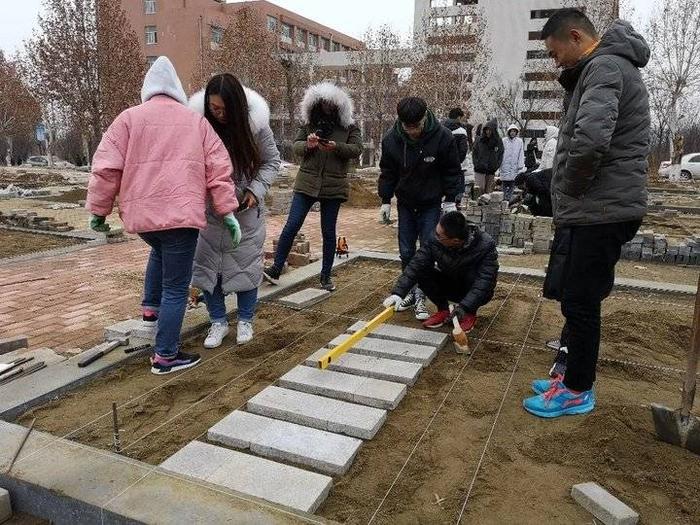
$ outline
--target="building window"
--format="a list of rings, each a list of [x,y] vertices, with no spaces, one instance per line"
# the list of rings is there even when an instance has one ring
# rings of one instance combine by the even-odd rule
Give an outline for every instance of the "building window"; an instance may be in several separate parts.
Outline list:
[[[331,49],[331,44],[330,39],[329,39],[322,37],[321,38],[321,48],[326,51],[330,51]]]
[[[315,51],[318,49],[318,36],[310,33],[308,35],[308,46],[310,50]]]
[[[158,58],[158,56],[148,56],[146,57],[149,68],[153,65]]]
[[[558,72],[526,72],[524,75],[524,81],[556,81],[558,78]]]
[[[530,11],[530,15],[531,19],[547,19],[551,17],[558,9],[541,9],[539,10],[534,10]]]
[[[523,90],[523,99],[529,100],[533,99],[535,100],[552,99],[558,99],[562,97],[562,93],[558,91],[546,90]]]
[[[298,47],[306,47],[307,32],[304,30],[297,27],[298,28],[295,28],[296,39],[296,43]]]
[[[528,33],[528,37],[530,41],[537,40],[541,40],[541,31],[531,31]]]
[[[546,133],[546,129],[527,129],[521,133],[521,137],[524,138],[545,138]]]
[[[144,0],[144,12],[146,15],[151,14],[155,14],[156,12],[156,0]]]
[[[277,18],[268,15],[267,18],[267,27],[269,31],[273,32],[277,32],[278,24],[278,22]]]
[[[281,41],[290,44],[292,43],[292,26],[288,24],[282,23],[281,26]]]
[[[157,26],[145,26],[145,39],[146,45],[154,45],[158,43],[157,36]]]
[[[549,53],[547,50],[528,50],[527,53],[527,59],[548,59],[550,58]]]
[[[210,41],[213,46],[218,46],[222,44],[224,35],[224,29],[220,27],[211,26],[210,35]]]
[[[526,120],[550,120],[554,121],[559,120],[562,116],[562,112],[544,111],[524,111],[521,115],[522,118]]]
[[[341,51],[341,44],[337,43],[338,42],[333,42],[332,46],[332,50],[335,52],[337,52]]]

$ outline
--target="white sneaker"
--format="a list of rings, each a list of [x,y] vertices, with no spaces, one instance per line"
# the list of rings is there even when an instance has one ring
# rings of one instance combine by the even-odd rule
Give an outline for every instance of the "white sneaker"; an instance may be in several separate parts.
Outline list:
[[[421,296],[416,298],[415,303],[414,309],[415,313],[415,317],[417,320],[424,321],[430,317],[430,313],[425,303],[425,298]]]
[[[237,344],[240,345],[246,344],[252,340],[254,332],[252,322],[243,321],[239,321],[237,325]]]
[[[209,329],[208,334],[204,342],[204,347],[208,349],[212,349],[221,346],[223,340],[229,332],[229,327],[228,323],[221,323],[217,322],[212,324]]]

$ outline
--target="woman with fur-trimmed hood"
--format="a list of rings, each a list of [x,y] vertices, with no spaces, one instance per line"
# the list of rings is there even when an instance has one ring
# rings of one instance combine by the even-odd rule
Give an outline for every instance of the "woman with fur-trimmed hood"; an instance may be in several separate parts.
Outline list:
[[[315,202],[321,202],[321,226],[323,241],[323,260],[321,276],[321,287],[332,292],[335,287],[330,277],[335,254],[336,240],[336,223],[341,204],[348,199],[349,191],[348,171],[351,160],[360,156],[362,152],[362,136],[353,119],[353,102],[347,92],[331,82],[323,82],[310,86],[305,92],[300,108],[303,124],[299,130],[294,145],[294,154],[302,160],[296,180],[293,198],[288,218],[278,243],[274,264],[264,271],[264,278],[273,284],[277,284],[283,267],[291,249],[295,237],[301,228],[309,211]]]
[[[227,73],[214,76],[203,90],[192,96],[189,103],[191,108],[205,116],[224,143],[231,159],[238,200],[241,204],[236,214],[242,230],[242,241],[235,249],[225,234],[226,230],[220,219],[212,213],[207,213],[207,228],[200,233],[195,256],[192,284],[203,291],[212,326],[204,342],[205,348],[217,348],[229,331],[224,295],[236,292],[238,309],[237,344],[245,344],[253,338],[253,321],[257,300],[257,290],[262,281],[264,243],[266,235],[264,199],[270,186],[278,174],[281,161],[274,137],[269,125],[270,113],[267,102],[256,92],[244,86],[232,75]]]

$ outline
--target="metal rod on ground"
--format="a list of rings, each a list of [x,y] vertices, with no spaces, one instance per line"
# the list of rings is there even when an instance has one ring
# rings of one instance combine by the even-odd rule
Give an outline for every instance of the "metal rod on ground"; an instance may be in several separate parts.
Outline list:
[[[362,328],[352,335],[345,341],[333,349],[328,351],[325,355],[320,358],[317,363],[319,368],[326,369],[331,363],[336,361],[341,356],[354,346],[358,342],[379,326],[388,320],[394,315],[395,311],[393,306],[386,309],[377,316],[368,322],[366,326]]]
[[[698,279],[698,292],[696,292],[696,298],[694,312],[693,331],[690,351],[687,358],[686,376],[683,386],[680,413],[682,419],[687,420],[693,407],[696,391],[698,361],[700,353],[700,276]]]
[[[20,444],[11,461],[6,473],[9,473],[13,467],[31,432],[33,428],[37,418],[33,418]]]
[[[117,406],[116,402],[112,403],[113,427],[113,444],[116,452],[119,453],[121,452],[121,448],[118,423]]]

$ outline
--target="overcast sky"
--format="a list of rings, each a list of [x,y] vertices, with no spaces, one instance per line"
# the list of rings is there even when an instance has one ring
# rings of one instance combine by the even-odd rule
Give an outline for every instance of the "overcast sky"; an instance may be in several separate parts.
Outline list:
[[[397,30],[407,34],[412,25],[414,0],[271,0],[275,3],[328,26],[360,39],[370,24],[375,27],[387,22]],[[12,54],[32,32],[42,0],[0,0],[0,47],[6,54]],[[657,0],[633,0],[638,16],[646,18]]]

